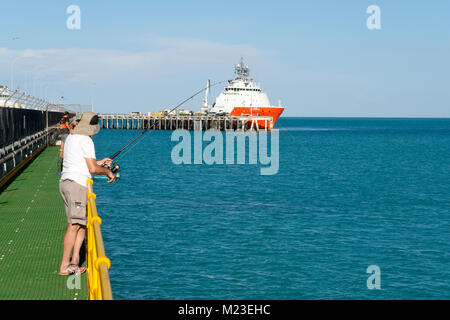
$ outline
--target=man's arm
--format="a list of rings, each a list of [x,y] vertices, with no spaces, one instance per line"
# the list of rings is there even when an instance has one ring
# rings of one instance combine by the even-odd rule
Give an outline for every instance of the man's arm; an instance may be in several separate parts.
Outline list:
[[[90,158],[85,158],[89,171],[92,174],[103,175],[107,175],[108,177],[108,182],[110,183],[114,181],[115,177],[113,173],[108,169],[99,165],[96,159]]]

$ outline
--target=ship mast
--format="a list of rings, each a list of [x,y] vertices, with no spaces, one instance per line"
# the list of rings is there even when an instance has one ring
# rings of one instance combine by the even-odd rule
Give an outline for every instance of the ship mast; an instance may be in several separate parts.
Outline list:
[[[248,67],[244,64],[243,57],[241,57],[241,59],[240,63],[235,66],[235,72],[238,76],[238,78],[244,80],[248,80],[250,71]]]

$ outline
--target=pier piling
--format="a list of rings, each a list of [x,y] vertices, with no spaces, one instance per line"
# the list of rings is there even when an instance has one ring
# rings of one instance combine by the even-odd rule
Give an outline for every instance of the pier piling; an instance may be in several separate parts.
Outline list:
[[[161,116],[127,115],[99,114],[99,122],[102,129],[117,129],[130,130],[134,129],[161,130],[175,130],[179,129],[192,130],[209,130],[211,129],[223,131],[233,130],[240,131],[261,131],[259,130],[270,131],[273,127],[273,118],[260,116],[227,116],[205,115],[171,115]]]

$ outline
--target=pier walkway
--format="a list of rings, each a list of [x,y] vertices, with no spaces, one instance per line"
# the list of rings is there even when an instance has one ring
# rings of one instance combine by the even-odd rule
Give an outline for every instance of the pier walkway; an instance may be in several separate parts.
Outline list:
[[[63,203],[59,195],[58,184],[57,166],[59,147],[48,147],[4,190],[0,194],[0,300],[9,299],[36,299],[43,300],[50,299],[54,300],[69,299],[83,300],[87,299],[86,277],[84,273],[78,278],[58,275],[59,267],[62,251],[63,239],[67,223]]]

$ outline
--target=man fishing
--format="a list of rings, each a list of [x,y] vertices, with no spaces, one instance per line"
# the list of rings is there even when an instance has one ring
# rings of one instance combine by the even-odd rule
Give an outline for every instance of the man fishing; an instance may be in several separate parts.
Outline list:
[[[80,249],[83,243],[85,236],[85,231],[87,219],[86,215],[87,193],[86,181],[92,177],[91,174],[102,175],[108,175],[108,183],[114,182],[115,178],[114,174],[108,169],[102,165],[110,165],[112,160],[107,157],[97,162],[92,136],[99,132],[98,116],[92,112],[86,112],[82,114],[80,121],[66,139],[63,151],[63,156],[64,160],[59,187],[61,196],[64,202],[67,218],[67,229],[64,237],[62,258],[59,275],[78,274],[85,272],[86,268],[78,266],[80,261]],[[72,258],[69,257],[73,251]]]

